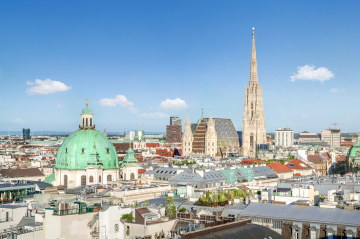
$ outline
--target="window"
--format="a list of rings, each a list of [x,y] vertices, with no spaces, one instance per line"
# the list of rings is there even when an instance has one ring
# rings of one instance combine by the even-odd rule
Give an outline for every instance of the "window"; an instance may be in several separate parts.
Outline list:
[[[83,147],[82,152],[83,155],[85,153],[85,149]]]
[[[136,179],[135,178],[135,174],[133,173],[131,173],[130,178],[132,180]]]
[[[84,175],[82,176],[81,177],[81,185],[86,185],[86,176]]]
[[[89,178],[89,182],[92,183],[93,183],[94,179],[93,176],[90,176]]]
[[[92,118],[90,118],[90,126],[92,126]]]
[[[88,126],[88,118],[86,118],[86,126]]]
[[[67,186],[68,180],[68,176],[66,175],[64,175],[64,186]]]
[[[109,173],[109,175],[107,175],[107,181],[112,181],[112,177]]]
[[[99,182],[101,182],[101,176],[99,176]]]
[[[115,232],[118,232],[119,230],[119,224],[115,224]]]
[[[68,153],[68,149],[66,147],[66,153]]]
[[[83,121],[82,125],[84,126],[85,122],[84,121],[85,119],[83,117]]]
[[[107,154],[109,154],[109,148],[107,148]]]

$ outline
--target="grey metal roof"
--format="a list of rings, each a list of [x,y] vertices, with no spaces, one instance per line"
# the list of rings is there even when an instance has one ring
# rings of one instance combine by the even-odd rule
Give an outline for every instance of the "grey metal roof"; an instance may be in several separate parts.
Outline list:
[[[329,208],[312,207],[289,205],[276,204],[262,203],[251,203],[240,213],[241,217],[256,217],[277,219],[295,221],[300,221],[312,223],[322,223],[342,225],[356,226],[360,226],[360,210],[346,210],[337,208],[333,209]]]
[[[195,238],[208,239],[256,239],[263,238],[268,239],[266,238],[279,239],[285,239],[283,236],[267,227],[255,224],[246,224],[248,225],[233,227],[235,228],[226,229],[219,231],[212,232],[211,234],[205,234]],[[226,226],[226,223],[225,225],[222,226]],[[206,233],[205,229],[204,232]]]
[[[254,177],[261,176],[268,176],[266,177],[270,176],[277,177],[277,175],[275,171],[274,171],[270,168],[266,166],[262,166],[264,167],[252,167],[253,171]]]

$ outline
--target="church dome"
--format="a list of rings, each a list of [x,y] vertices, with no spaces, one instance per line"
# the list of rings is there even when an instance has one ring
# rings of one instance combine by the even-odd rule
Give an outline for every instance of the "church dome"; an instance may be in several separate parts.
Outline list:
[[[106,169],[118,169],[119,167],[118,159],[116,150],[114,146],[110,141],[104,134],[97,130],[93,129],[79,129],[74,132],[64,141],[62,145],[59,149],[57,155],[55,168],[58,169],[79,170],[83,170],[94,163],[94,158],[101,165]]]
[[[86,107],[86,108],[82,110],[81,115],[93,115],[93,114],[92,110]]]
[[[85,170],[86,167],[90,166],[98,168],[98,167],[102,166],[106,169],[119,169],[119,163],[116,149],[109,139],[101,132],[95,129],[95,126],[92,121],[93,113],[90,109],[86,107],[81,114],[86,116],[82,116],[82,120],[80,125],[80,129],[77,130],[65,139],[58,151],[56,161],[55,169],[80,170]]]

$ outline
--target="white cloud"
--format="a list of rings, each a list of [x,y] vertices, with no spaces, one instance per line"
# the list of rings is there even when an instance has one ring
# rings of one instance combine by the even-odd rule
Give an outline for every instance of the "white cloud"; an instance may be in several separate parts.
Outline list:
[[[105,98],[100,100],[100,105],[105,106],[113,107],[114,106],[119,105],[123,107],[130,107],[134,105],[132,102],[128,101],[126,97],[123,95],[117,95],[116,98],[110,99]]]
[[[291,79],[291,81],[300,80],[316,81],[320,81],[321,83],[334,77],[334,74],[329,70],[325,67],[319,67],[319,68],[315,70],[315,66],[306,65],[304,66],[299,66],[296,75],[294,72],[294,75],[290,77]]]
[[[57,108],[60,108],[64,106],[61,104],[57,104]]]
[[[35,82],[33,82],[27,81],[26,85],[34,85],[34,86],[27,89],[27,93],[31,95],[38,94],[50,94],[58,92],[66,91],[71,89],[71,86],[67,86],[63,83],[59,81],[53,81],[49,79],[47,79],[43,81],[42,80],[36,79]]]
[[[185,101],[178,98],[177,98],[173,100],[167,99],[164,101],[162,101],[159,107],[160,110],[178,110],[186,108],[188,106]]]
[[[169,116],[168,115],[161,112],[156,112],[152,113],[143,113],[139,115],[142,118],[169,118]]]
[[[21,119],[17,118],[16,117],[13,121],[12,119],[12,123],[19,125],[21,125],[25,124],[25,121]]]
[[[140,110],[138,109],[133,107],[129,107],[129,111],[134,114],[135,114]]]
[[[304,118],[310,118],[310,115],[306,114],[302,114],[301,117]]]
[[[329,91],[332,93],[335,93],[344,92],[347,90],[343,89],[333,88]]]

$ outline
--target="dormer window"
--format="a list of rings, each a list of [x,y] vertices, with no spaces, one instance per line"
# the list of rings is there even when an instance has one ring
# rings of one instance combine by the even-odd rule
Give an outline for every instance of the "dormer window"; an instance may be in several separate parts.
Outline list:
[[[85,153],[85,149],[83,147],[82,152],[83,155]]]
[[[105,149],[107,150],[107,154],[109,154],[109,148]]]

